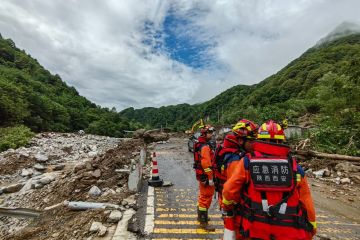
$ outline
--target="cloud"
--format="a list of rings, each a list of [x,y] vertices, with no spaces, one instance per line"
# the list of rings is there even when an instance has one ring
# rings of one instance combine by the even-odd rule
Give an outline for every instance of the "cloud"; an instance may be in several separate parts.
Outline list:
[[[343,21],[360,21],[357,11],[360,7],[360,2],[355,0],[338,1],[334,0],[270,1],[239,1],[231,0],[205,1],[146,1],[142,0],[122,1],[113,0],[105,1],[87,0],[52,1],[28,0],[3,0],[0,6],[0,30],[3,36],[12,38],[19,48],[23,48],[53,73],[57,73],[70,85],[75,86],[82,95],[102,106],[115,107],[119,110],[131,106],[138,107],[167,105],[185,102],[194,103],[207,100],[229,87],[239,84],[253,84],[276,72],[315,43]],[[174,21],[169,23],[169,15]],[[170,45],[169,39],[173,41]]]

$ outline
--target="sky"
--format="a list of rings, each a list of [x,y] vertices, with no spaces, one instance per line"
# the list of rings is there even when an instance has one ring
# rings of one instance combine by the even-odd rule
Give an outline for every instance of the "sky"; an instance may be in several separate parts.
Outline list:
[[[139,108],[188,103],[193,104],[208,100],[230,87],[240,84],[251,85],[259,82],[278,71],[300,55],[344,21],[360,23],[360,1],[356,0],[182,0],[61,0],[0,0],[0,32],[3,38],[12,38],[19,48],[23,49],[54,74],[59,74],[67,84],[76,88],[80,94],[99,105],[120,110],[129,107]]]

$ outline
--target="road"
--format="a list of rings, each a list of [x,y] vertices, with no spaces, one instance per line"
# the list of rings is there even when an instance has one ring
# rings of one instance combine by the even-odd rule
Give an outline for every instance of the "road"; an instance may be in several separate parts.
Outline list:
[[[210,212],[211,224],[216,227],[216,232],[207,232],[199,228],[196,219],[197,184],[192,167],[192,154],[187,151],[186,139],[171,138],[168,144],[158,144],[156,148],[160,175],[162,179],[172,181],[174,185],[170,187],[154,188],[153,197],[150,198],[154,205],[153,211],[154,216],[147,219],[145,224],[150,225],[150,234],[148,235],[150,239],[217,239],[221,238],[223,228],[217,203],[214,198]],[[337,205],[337,202],[329,202],[325,196],[313,189],[314,202],[316,206],[318,226],[318,235],[325,234],[332,239],[360,239],[360,230],[359,209],[350,209],[345,206]],[[346,212],[352,212],[349,217],[348,218]]]

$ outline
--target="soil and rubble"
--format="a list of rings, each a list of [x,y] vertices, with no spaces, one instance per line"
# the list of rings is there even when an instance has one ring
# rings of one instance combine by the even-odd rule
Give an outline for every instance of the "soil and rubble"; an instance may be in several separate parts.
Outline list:
[[[0,239],[90,239],[101,236],[106,236],[115,230],[117,222],[121,219],[125,211],[136,207],[136,198],[135,193],[128,190],[128,177],[132,162],[139,159],[140,151],[144,144],[142,139],[121,139],[91,135],[63,133],[42,133],[33,138],[29,147],[25,148],[13,149],[0,153],[0,207],[19,207],[39,210],[43,211],[38,219],[24,219],[0,216]],[[111,209],[91,209],[84,211],[74,211],[70,207],[78,202],[108,203]]]
[[[355,208],[360,210],[360,163],[341,160],[334,160],[314,158],[299,162],[305,170],[306,174],[310,180],[311,186],[316,192],[320,192],[322,196],[328,199],[335,200],[341,204]],[[360,217],[355,216],[353,220],[360,220]]]

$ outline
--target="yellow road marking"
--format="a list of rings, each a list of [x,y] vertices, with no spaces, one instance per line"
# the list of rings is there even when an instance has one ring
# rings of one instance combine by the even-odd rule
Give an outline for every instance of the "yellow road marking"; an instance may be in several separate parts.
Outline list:
[[[177,234],[221,234],[223,233],[223,229],[215,229],[215,231],[214,232],[210,232],[203,229],[197,228],[199,229],[173,229],[159,228],[155,228],[154,231],[154,233],[160,233]]]
[[[156,208],[156,212],[194,212],[197,210],[194,208]]]
[[[197,225],[200,223],[197,221],[183,221],[165,220],[155,220],[155,224],[162,225]],[[223,226],[223,221],[210,221],[209,223],[212,225],[216,225]]]
[[[195,214],[161,214],[157,217],[162,218],[197,218],[197,215]],[[221,218],[221,214],[210,214],[209,217],[214,219],[217,218]]]
[[[197,205],[195,202],[193,203],[188,203],[186,204],[187,203],[180,204],[182,203],[175,205],[177,206],[172,206],[175,207],[196,207]],[[161,207],[169,206],[169,203],[165,203],[161,202],[163,203],[157,203],[156,206]]]

